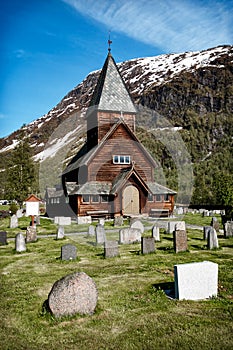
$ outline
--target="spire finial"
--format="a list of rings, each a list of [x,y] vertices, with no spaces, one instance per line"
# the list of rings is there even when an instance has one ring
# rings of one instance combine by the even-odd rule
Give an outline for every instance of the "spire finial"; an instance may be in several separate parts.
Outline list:
[[[109,30],[109,35],[108,44],[108,48],[109,54],[111,51],[111,47],[112,41],[110,39],[110,32]]]

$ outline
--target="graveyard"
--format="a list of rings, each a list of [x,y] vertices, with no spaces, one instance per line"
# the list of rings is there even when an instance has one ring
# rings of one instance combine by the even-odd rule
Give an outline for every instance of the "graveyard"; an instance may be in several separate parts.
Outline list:
[[[25,236],[26,229],[30,224],[30,218],[22,216],[18,221],[18,227],[10,228],[8,218],[1,218],[0,223],[0,231],[6,232],[6,244],[0,244],[1,277],[0,281],[1,295],[0,348],[4,350],[9,349],[91,349],[136,349],[231,349],[233,345],[232,333],[233,329],[233,274],[232,270],[233,254],[233,237],[224,237],[220,216],[216,216],[220,227],[217,232],[218,246],[210,249],[208,241],[204,235],[203,228],[210,226],[212,217],[205,217],[198,213],[189,213],[184,216],[166,220],[142,220],[144,230],[141,235],[143,242],[139,238],[134,242],[123,241],[129,232],[129,221],[125,219],[121,226],[114,226],[112,221],[104,221],[104,233],[107,244],[97,239],[94,233],[97,229],[98,222],[93,223],[93,233],[89,233],[89,224],[78,225],[74,222],[64,227],[63,235],[57,239],[58,224],[41,216],[40,223],[36,228],[37,238],[34,242],[26,242],[26,251],[16,251],[15,238],[20,231]],[[87,315],[77,314],[70,316],[57,317],[50,313],[46,303],[49,294],[55,282],[68,275],[83,272],[94,280],[98,293],[98,301],[94,312]],[[174,266],[179,264],[200,263],[205,261],[218,265],[217,295],[210,298],[199,300],[176,299],[174,295]],[[182,234],[182,242],[178,241],[168,229],[174,220],[184,220],[186,225],[186,241],[183,245],[184,233],[183,227],[178,227]],[[153,249],[146,251],[151,244],[152,228],[159,223],[159,240],[152,241]],[[117,251],[113,252],[119,239],[120,229],[125,234],[121,236],[122,243],[117,245]],[[182,251],[176,249],[180,243],[180,248],[185,247]]]

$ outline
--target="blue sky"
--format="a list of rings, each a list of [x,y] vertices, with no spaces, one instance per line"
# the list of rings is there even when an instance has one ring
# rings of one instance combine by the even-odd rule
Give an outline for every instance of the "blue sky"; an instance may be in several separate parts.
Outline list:
[[[101,68],[107,55],[107,43],[109,32],[111,30],[112,50],[114,58],[118,62],[138,57],[154,56],[164,53],[168,53],[201,50],[224,44],[232,44],[233,38],[233,0],[129,0],[10,0],[2,2],[0,10],[1,18],[0,24],[1,42],[0,69],[1,86],[0,93],[0,137],[4,137],[28,123],[44,115],[58,103],[68,92],[82,81],[89,72]]]

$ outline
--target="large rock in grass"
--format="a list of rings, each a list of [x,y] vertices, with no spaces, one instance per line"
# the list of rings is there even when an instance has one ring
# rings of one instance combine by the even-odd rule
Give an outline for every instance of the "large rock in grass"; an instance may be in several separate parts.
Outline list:
[[[93,314],[97,303],[98,295],[97,288],[95,283],[92,278],[83,272],[78,272],[66,276],[59,280],[55,282],[49,294],[48,299],[48,305],[50,310],[55,317],[59,317],[78,314]]]

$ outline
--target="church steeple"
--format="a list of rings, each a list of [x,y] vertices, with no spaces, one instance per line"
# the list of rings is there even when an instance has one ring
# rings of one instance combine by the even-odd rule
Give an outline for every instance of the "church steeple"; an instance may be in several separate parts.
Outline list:
[[[108,54],[98,79],[89,107],[87,114],[87,144],[89,149],[98,144],[100,141],[115,123],[119,121],[120,118],[122,120],[135,132],[135,115],[137,112],[126,86],[121,76],[117,66],[111,53],[110,42],[109,43]]]
[[[95,106],[98,110],[107,111],[111,111],[127,113],[136,113],[136,110],[129,93],[122,78],[120,74],[117,66],[113,58],[110,49],[101,72],[95,89],[92,98],[90,106]]]

